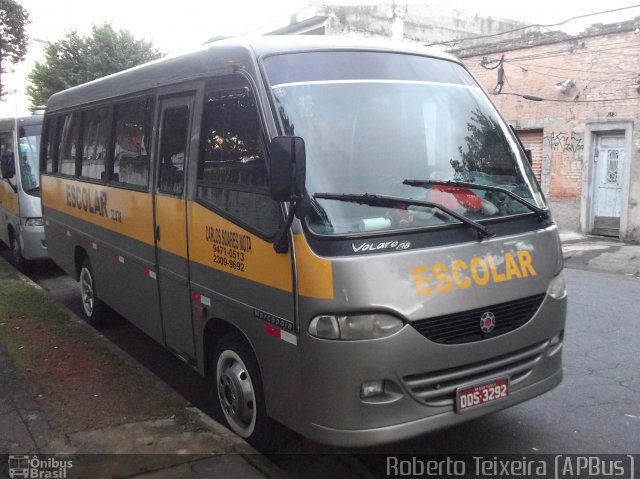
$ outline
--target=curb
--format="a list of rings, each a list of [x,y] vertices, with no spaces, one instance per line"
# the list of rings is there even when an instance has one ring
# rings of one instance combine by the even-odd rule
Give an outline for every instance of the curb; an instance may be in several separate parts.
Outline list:
[[[73,321],[89,331],[95,337],[105,345],[107,349],[130,367],[151,378],[159,389],[165,394],[173,398],[186,412],[196,416],[201,424],[228,444],[233,452],[243,457],[245,461],[267,477],[275,479],[286,479],[291,477],[244,440],[216,421],[198,408],[190,404],[188,400],[183,397],[146,367],[140,363],[98,331],[87,323],[68,307],[54,299],[50,293],[14,267],[11,263],[0,257],[0,261],[13,270],[17,277],[23,282],[47,295],[55,305]]]
[[[196,407],[186,409],[197,415],[203,424],[232,445],[234,452],[240,455],[255,468],[271,479],[287,479],[291,477],[285,472],[240,437],[233,433],[225,427]]]

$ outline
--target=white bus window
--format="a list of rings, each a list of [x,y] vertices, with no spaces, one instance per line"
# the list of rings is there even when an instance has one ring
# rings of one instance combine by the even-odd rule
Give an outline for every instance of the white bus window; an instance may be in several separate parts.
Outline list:
[[[105,163],[108,150],[110,131],[110,119],[108,106],[84,112],[83,117],[83,152],[81,162],[81,176],[100,180],[104,179]]]
[[[281,214],[278,207],[270,198],[267,172],[261,139],[258,111],[248,88],[212,92],[208,95],[204,109],[202,133],[203,138],[199,160],[197,197],[218,208],[268,236],[272,235],[278,228]]]
[[[113,161],[113,172],[112,181],[126,184],[146,187],[148,183],[150,159],[149,155],[150,145],[152,100],[147,98],[120,104],[115,107],[115,145]]]

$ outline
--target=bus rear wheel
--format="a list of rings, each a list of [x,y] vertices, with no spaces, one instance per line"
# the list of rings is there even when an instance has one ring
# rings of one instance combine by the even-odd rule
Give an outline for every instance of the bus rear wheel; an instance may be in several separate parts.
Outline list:
[[[213,357],[213,367],[216,383],[213,391],[216,397],[216,402],[221,411],[228,426],[231,430],[258,449],[265,452],[271,451],[279,445],[280,441],[275,439],[282,427],[267,416],[260,374],[256,359],[250,347],[243,337],[236,333],[231,333],[222,338],[216,347]]]
[[[93,326],[98,326],[102,324],[104,319],[104,305],[98,296],[96,289],[94,276],[89,259],[85,258],[82,263],[79,276],[80,290],[84,315],[84,319]]]

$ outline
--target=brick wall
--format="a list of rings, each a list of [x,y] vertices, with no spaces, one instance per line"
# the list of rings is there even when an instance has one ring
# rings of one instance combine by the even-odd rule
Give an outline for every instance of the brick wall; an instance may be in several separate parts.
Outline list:
[[[504,53],[504,84],[501,92],[537,96],[550,100],[537,102],[506,94],[490,95],[508,122],[518,129],[540,129],[544,135],[539,169],[543,187],[549,198],[559,200],[574,200],[580,197],[582,191],[584,143],[584,127],[586,123],[637,119],[640,114],[640,37],[632,28],[624,32],[613,27],[602,31],[595,29],[587,30],[583,35],[541,45],[521,48],[502,46],[469,56],[470,52],[458,52],[467,66],[478,79],[488,93],[493,93],[497,80],[497,69],[489,70],[481,66],[484,57],[493,67]],[[628,152],[627,158],[637,163],[640,137],[634,132],[635,151]],[[562,94],[555,85],[571,78],[575,80],[575,85]],[[637,167],[634,175],[640,175]]]
[[[637,124],[640,117],[640,48],[640,17],[632,21],[608,25],[597,24],[579,35],[572,37],[557,33],[528,35],[519,40],[452,52],[462,59],[491,97],[507,121],[518,130],[537,130],[542,132],[541,155],[533,165],[561,229],[590,232],[590,212],[594,201],[591,151],[585,151],[593,142],[595,131],[602,133],[622,130],[621,125],[633,125],[625,134],[630,138],[624,155],[630,169],[623,171],[625,175],[622,197],[621,239],[640,241],[640,129]],[[487,69],[497,65],[504,54],[504,83],[500,94],[495,93],[499,69]],[[572,78],[575,84],[562,93],[555,85]],[[547,101],[531,101],[508,93],[541,97]]]
[[[525,149],[531,152],[531,162],[532,168],[537,179],[541,181],[543,150],[543,130],[519,130],[518,135]]]

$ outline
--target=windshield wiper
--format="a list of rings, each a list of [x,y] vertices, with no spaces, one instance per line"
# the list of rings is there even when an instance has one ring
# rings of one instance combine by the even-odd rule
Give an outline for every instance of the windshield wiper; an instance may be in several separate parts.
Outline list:
[[[441,181],[405,179],[402,183],[409,186],[425,187],[432,186],[455,186],[494,192],[502,193],[508,196],[537,214],[538,217],[541,221],[549,218],[550,216],[549,212],[534,205],[520,196],[505,188],[468,182],[456,181]]]
[[[437,209],[458,220],[462,223],[472,228],[477,232],[479,240],[495,236],[495,233],[490,231],[482,225],[437,203],[426,201],[409,199],[405,198],[381,195],[369,194],[348,194],[326,193],[317,193],[312,196],[316,199],[325,199],[356,203],[372,206],[392,208],[415,206]]]

